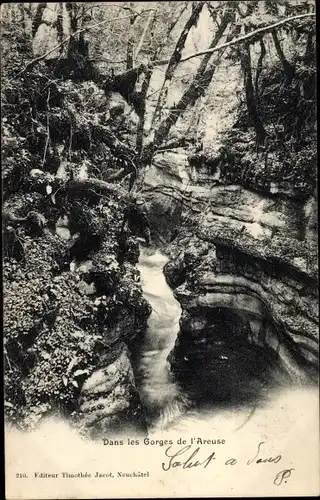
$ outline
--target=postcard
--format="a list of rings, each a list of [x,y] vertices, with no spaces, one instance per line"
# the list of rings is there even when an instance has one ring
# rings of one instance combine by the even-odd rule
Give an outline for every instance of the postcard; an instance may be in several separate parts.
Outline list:
[[[319,496],[319,389],[317,152],[315,0],[240,1],[5,3],[1,7],[1,67],[4,325],[5,490],[7,500],[44,500],[128,498],[278,497]]]

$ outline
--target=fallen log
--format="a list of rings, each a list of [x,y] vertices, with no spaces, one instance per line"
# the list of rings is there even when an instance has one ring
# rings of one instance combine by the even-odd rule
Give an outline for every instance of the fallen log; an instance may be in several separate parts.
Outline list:
[[[116,184],[112,184],[105,181],[93,178],[82,179],[76,178],[72,178],[65,180],[47,173],[39,169],[33,169],[30,173],[30,183],[33,190],[42,194],[51,195],[52,199],[57,192],[61,190],[68,195],[75,196],[82,196],[93,192],[99,195],[115,195],[121,197],[125,197],[128,193],[124,188]]]

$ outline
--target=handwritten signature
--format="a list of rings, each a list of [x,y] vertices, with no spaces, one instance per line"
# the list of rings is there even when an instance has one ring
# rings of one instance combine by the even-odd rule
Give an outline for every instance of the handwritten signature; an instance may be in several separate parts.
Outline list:
[[[247,465],[250,465],[254,463],[257,464],[276,463],[280,462],[282,458],[281,454],[274,456],[268,456],[262,455],[261,449],[265,442],[260,442],[257,449],[255,456],[251,459],[247,461]],[[288,478],[291,476],[291,471],[296,470],[293,468],[289,469],[284,469],[277,473],[273,482],[276,486],[280,486],[284,482],[286,483]]]
[[[293,468],[289,469],[285,469],[281,471],[278,473],[277,474],[273,482],[276,486],[280,486],[284,480],[285,484],[286,483],[288,478],[291,476],[291,471],[296,470]]]
[[[171,445],[165,451],[165,456],[169,459],[165,462],[162,462],[162,470],[167,471],[174,468],[179,467],[183,469],[189,469],[201,466],[205,468],[216,459],[215,452],[213,452],[205,458],[201,457],[201,448],[199,447],[193,450],[191,445],[187,445],[174,452]],[[282,459],[282,455],[278,454],[273,456],[263,451],[263,446],[266,442],[259,442],[255,455],[246,462],[247,467],[257,464],[278,464]],[[273,481],[274,485],[279,486],[287,481],[295,469],[291,468],[292,469],[284,469],[278,472],[277,473]],[[238,462],[236,458],[229,458],[224,465],[235,466]]]
[[[261,448],[264,443],[265,445],[265,442],[260,442],[257,449],[256,455],[251,459],[247,461],[247,465],[251,465],[253,463],[258,463],[256,464],[265,463],[278,463],[282,459],[282,455],[278,455],[274,457],[270,456],[271,457],[262,457],[260,456],[261,452]]]

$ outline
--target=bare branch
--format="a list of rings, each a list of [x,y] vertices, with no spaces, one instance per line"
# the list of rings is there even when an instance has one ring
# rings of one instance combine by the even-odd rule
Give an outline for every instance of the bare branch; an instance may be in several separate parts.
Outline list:
[[[111,4],[108,6],[113,7],[117,7],[121,9],[130,11],[131,12],[140,17],[147,12],[151,11],[155,11],[156,9],[157,8],[153,8],[145,9],[143,12],[139,13],[131,7],[117,4]]]
[[[268,33],[277,28],[292,21],[312,16],[312,17],[316,17],[314,12],[299,15],[286,18],[271,25],[261,28],[259,28],[240,37],[235,40],[230,41],[219,45],[214,48],[192,54],[183,58],[179,62],[181,63],[191,59],[197,57],[208,54],[211,54],[218,51],[254,38],[259,35]],[[156,66],[168,64],[169,59],[152,62],[152,66]]]

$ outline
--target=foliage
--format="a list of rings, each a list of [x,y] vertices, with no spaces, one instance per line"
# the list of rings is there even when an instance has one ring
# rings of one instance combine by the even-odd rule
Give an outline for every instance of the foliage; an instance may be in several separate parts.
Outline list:
[[[112,222],[112,218],[117,219],[118,205],[111,200],[91,210],[89,225],[87,218],[84,227],[79,214],[78,227],[92,238],[96,222],[100,219],[100,226],[106,218],[109,224],[99,251],[92,254],[92,264],[85,265],[74,271],[70,270],[70,257],[68,245],[50,232],[36,240],[29,237],[21,230],[24,244],[24,261],[19,263],[12,259],[4,259],[5,301],[5,316],[4,320],[6,359],[5,381],[6,413],[10,420],[27,429],[33,428],[41,418],[51,412],[73,418],[82,383],[100,363],[101,349],[108,351],[117,339],[109,338],[109,330],[120,312],[132,316],[135,322],[128,341],[144,329],[150,310],[142,297],[138,273],[128,262],[121,266],[117,262],[118,244],[116,226]],[[118,332],[124,336],[126,332]],[[103,285],[101,289],[101,276]]]
[[[77,176],[83,169],[85,174],[103,180],[109,167],[117,165],[118,158],[103,141],[103,133],[109,130],[105,125],[108,115],[108,106],[105,92],[92,82],[76,82],[59,77],[43,60],[20,75],[19,71],[27,64],[25,47],[31,42],[17,23],[7,30],[3,46],[4,61],[2,102],[3,108],[2,133],[5,210],[19,217],[25,217],[31,209],[46,216],[47,223],[45,234],[33,238],[23,225],[11,225],[4,229],[6,252],[4,262],[5,301],[4,305],[5,355],[5,415],[11,422],[24,429],[34,428],[42,417],[51,413],[75,418],[78,407],[78,399],[83,382],[100,363],[101,353],[110,351],[112,342],[120,340],[111,338],[109,328],[120,310],[134,321],[127,340],[125,331],[118,333],[128,342],[145,328],[150,311],[142,296],[139,274],[123,255],[123,264],[118,264],[119,244],[118,239],[124,206],[112,197],[90,196],[84,201],[83,197],[69,198],[62,186],[56,193],[41,194],[33,191],[38,189],[36,181],[30,180],[31,169],[39,169],[49,175],[58,173],[62,178],[68,178],[71,172]],[[65,242],[56,232],[56,223],[60,217],[67,217],[70,222],[71,240]],[[99,287],[100,273],[115,285],[100,294]],[[92,270],[77,268],[78,262],[88,257],[93,260]],[[19,248],[12,248],[11,233]],[[117,139],[121,140],[121,130],[117,129]],[[13,49],[9,59],[10,43]]]
[[[275,192],[281,190],[290,191],[298,195],[308,195],[313,193],[316,185],[316,137],[315,82],[316,70],[313,26],[312,22],[303,20],[292,25],[289,29],[291,40],[290,58],[285,61],[292,69],[292,76],[288,76],[284,63],[273,59],[263,65],[256,94],[260,117],[266,129],[267,137],[264,146],[257,147],[253,126],[245,102],[241,99],[238,109],[238,117],[232,129],[225,135],[221,152],[221,169],[222,179],[227,182],[236,183],[259,190]],[[299,43],[296,39],[297,31],[299,35]]]

